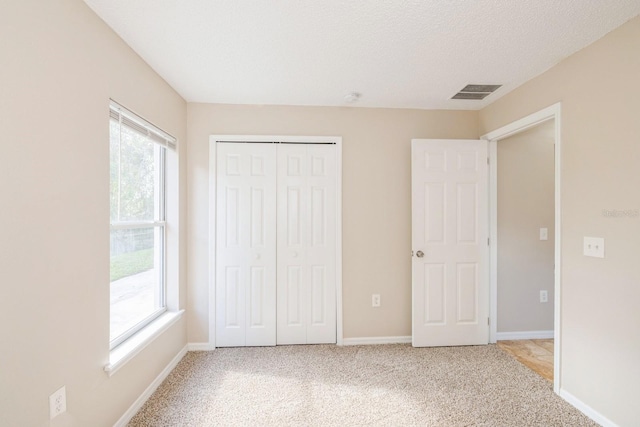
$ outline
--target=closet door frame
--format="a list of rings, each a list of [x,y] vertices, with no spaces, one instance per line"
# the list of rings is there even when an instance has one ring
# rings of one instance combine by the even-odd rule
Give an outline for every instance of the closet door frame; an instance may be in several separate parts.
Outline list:
[[[336,345],[343,345],[342,270],[342,137],[332,136],[288,136],[266,135],[210,135],[209,142],[209,213],[208,217],[209,227],[209,249],[208,253],[209,281],[209,349],[214,349],[216,345],[216,314],[215,310],[216,306],[216,223],[217,169],[217,142],[253,143],[288,143],[311,144],[334,144],[336,148],[336,164],[337,168],[336,185],[336,246],[335,250],[336,262]]]

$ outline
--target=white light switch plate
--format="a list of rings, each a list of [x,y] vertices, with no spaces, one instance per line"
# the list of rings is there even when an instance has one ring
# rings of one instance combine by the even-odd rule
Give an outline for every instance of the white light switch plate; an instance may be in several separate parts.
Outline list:
[[[604,258],[604,249],[605,247],[604,238],[588,237],[584,236],[584,249],[583,251],[585,256],[601,258]]]
[[[546,290],[541,290],[540,293],[540,303],[547,303],[548,301],[548,291]]]
[[[546,228],[540,228],[539,233],[539,239],[542,240],[548,240],[548,229]]]

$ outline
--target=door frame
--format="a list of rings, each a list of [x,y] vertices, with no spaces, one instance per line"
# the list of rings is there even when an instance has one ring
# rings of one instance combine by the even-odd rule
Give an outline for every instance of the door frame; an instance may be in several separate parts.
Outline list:
[[[217,156],[216,144],[220,142],[251,143],[295,143],[306,144],[319,143],[336,145],[336,160],[337,164],[336,191],[336,333],[336,345],[343,345],[343,312],[342,289],[342,137],[334,136],[289,136],[267,135],[209,135],[209,203],[209,213],[208,220],[209,226],[208,243],[209,295],[208,299],[209,305],[209,349],[215,349],[216,339],[215,309],[216,305],[215,295],[216,283],[215,279],[216,275],[215,267],[216,251],[216,198]]]
[[[497,248],[499,244],[497,234],[497,142],[550,120],[555,120],[555,157],[554,161],[555,179],[555,221],[554,258],[555,262],[554,275],[554,391],[558,394],[560,389],[561,369],[561,247],[561,143],[561,103],[559,102],[490,132],[480,138],[489,141],[489,150],[490,168],[489,172],[490,240],[490,332],[489,343],[495,343],[497,339]]]

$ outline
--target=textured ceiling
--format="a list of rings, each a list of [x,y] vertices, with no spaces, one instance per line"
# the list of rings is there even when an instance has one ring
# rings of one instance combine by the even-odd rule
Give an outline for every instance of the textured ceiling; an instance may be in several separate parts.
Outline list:
[[[348,104],[343,97],[352,91],[363,94],[354,106],[436,109],[479,109],[492,102],[640,13],[640,0],[288,0],[84,0],[87,4],[172,86],[189,102],[339,106]],[[503,84],[502,88],[482,101],[450,100],[453,95],[468,83]]]

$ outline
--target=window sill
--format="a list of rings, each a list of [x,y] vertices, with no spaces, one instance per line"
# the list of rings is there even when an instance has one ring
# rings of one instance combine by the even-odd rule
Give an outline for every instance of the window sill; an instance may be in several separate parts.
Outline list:
[[[177,312],[169,312],[164,314],[118,346],[109,352],[109,362],[103,369],[111,376],[165,331],[183,317],[184,309]]]

